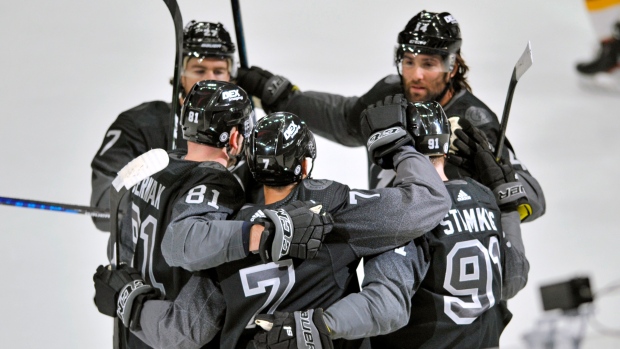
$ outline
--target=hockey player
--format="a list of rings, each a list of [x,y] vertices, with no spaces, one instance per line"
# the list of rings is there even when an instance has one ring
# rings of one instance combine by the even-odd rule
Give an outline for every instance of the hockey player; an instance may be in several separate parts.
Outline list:
[[[167,149],[170,136],[170,104],[162,101],[150,101],[121,113],[106,132],[103,142],[91,164],[92,176],[91,206],[102,208],[109,208],[109,188],[116,174],[126,163],[150,149],[158,148]],[[220,23],[190,21],[184,29],[182,74],[180,79],[181,89],[181,97],[185,96],[196,82],[207,79],[225,81],[229,82],[236,72],[235,53],[235,46],[232,42],[229,34]],[[98,230],[109,231],[109,220],[100,218],[92,218]],[[177,128],[177,148],[186,149],[186,143],[183,139],[180,128]]]
[[[395,102],[384,107],[385,113],[391,115],[390,120],[380,120],[371,128],[373,144],[371,153],[388,157],[396,169],[395,187],[372,190],[351,190],[346,186],[333,181],[308,179],[312,164],[307,158],[314,159],[316,152],[314,139],[307,127],[298,117],[290,113],[274,113],[262,118],[251,134],[246,150],[247,161],[255,179],[264,185],[265,205],[246,207],[239,212],[236,219],[255,221],[264,219],[266,209],[278,212],[280,208],[294,200],[314,200],[322,205],[322,210],[332,214],[334,221],[333,231],[325,237],[325,243],[314,259],[305,261],[290,259],[265,264],[258,255],[220,265],[216,269],[226,303],[226,313],[221,335],[223,348],[245,348],[256,332],[254,316],[260,313],[270,313],[277,309],[286,311],[308,308],[327,307],[350,292],[354,287],[355,269],[362,256],[383,252],[405,243],[431,229],[447,212],[448,205],[445,187],[427,159],[411,147],[399,147],[406,142],[402,126],[406,112],[406,101],[400,96]],[[204,236],[190,232],[183,234],[176,229],[167,260],[170,265],[181,265],[196,270],[214,266],[208,259],[214,246],[229,248],[229,244],[218,242],[216,234],[199,249],[194,247],[197,241],[204,241]]]
[[[117,313],[127,327],[131,324],[135,327],[139,322],[139,316],[142,305],[146,300],[162,297],[173,301],[192,274],[180,268],[169,267],[162,256],[160,246],[166,228],[171,221],[180,220],[188,216],[200,216],[204,221],[229,219],[245,203],[243,191],[238,181],[226,168],[230,157],[238,155],[242,150],[244,137],[250,133],[252,108],[249,98],[242,89],[230,83],[214,81],[200,81],[191,89],[182,114],[183,136],[188,141],[187,150],[181,149],[170,153],[170,163],[164,170],[146,179],[134,187],[131,197],[132,221],[131,228],[123,230],[121,234],[132,236],[136,247],[133,265],[140,273],[125,265],[113,271],[100,266],[94,276],[96,289],[96,304],[102,313],[113,316]],[[129,348],[144,348],[149,347],[131,334],[128,339]],[[124,291],[123,302],[116,300]],[[218,292],[210,283],[211,292]]]
[[[97,307],[102,313],[113,316],[117,313],[124,325],[132,329],[128,342],[130,348],[163,347],[191,347],[198,341],[208,343],[213,337],[194,337],[167,330],[159,319],[178,320],[208,309],[209,317],[195,317],[192,326],[208,323],[212,335],[217,334],[224,307],[221,293],[208,273],[193,276],[190,272],[167,264],[162,255],[161,247],[164,234],[173,235],[177,226],[188,227],[193,233],[208,235],[213,225],[220,223],[230,228],[241,242],[244,235],[249,242],[249,234],[253,231],[259,240],[284,235],[283,229],[276,224],[273,232],[264,230],[268,223],[252,226],[248,223],[227,221],[245,202],[242,188],[235,177],[225,168],[230,158],[240,154],[244,141],[251,129],[252,107],[247,93],[232,83],[207,80],[196,83],[191,90],[184,105],[181,122],[184,138],[188,141],[187,150],[171,151],[169,167],[137,184],[132,191],[132,219],[131,230],[123,230],[125,235],[133,236],[136,247],[133,264],[135,270],[125,265],[114,271],[100,266],[95,277]],[[312,257],[313,248],[304,249],[311,238],[316,237],[313,247],[319,249],[324,231],[313,230],[313,236],[299,236],[297,230],[309,231],[316,215],[304,206],[286,206],[282,212],[291,218],[290,245],[292,257]],[[178,306],[184,305],[187,312],[174,314],[172,303]],[[320,221],[315,224],[322,229],[324,222]]]
[[[466,76],[469,69],[461,54],[461,32],[457,21],[449,12],[437,13],[421,11],[412,18],[398,36],[398,44],[395,51],[395,59],[398,75],[390,75],[381,80],[362,97],[349,97],[319,92],[301,92],[285,78],[256,67],[239,70],[237,83],[252,95],[261,97],[263,107],[267,110],[276,110],[292,112],[300,116],[316,134],[346,146],[362,146],[367,141],[360,131],[360,114],[367,106],[382,100],[385,96],[403,92],[411,102],[436,101],[440,103],[449,117],[455,116],[466,119],[486,134],[491,144],[497,146],[500,125],[496,116],[485,104],[472,94]],[[507,141],[503,157],[505,163],[510,159],[527,193],[529,202],[520,204],[521,219],[531,221],[544,214],[546,205],[543,192],[537,181],[520,161],[516,159],[511,145]],[[393,172],[381,168],[369,162],[369,188],[386,187],[393,177]],[[467,170],[447,163],[446,170],[447,178],[460,178],[470,175]]]
[[[452,198],[452,208],[436,228],[425,235],[428,259],[421,258],[424,244],[414,241],[406,246],[374,257],[365,264],[364,289],[358,294],[352,294],[337,302],[324,312],[314,309],[292,313],[276,312],[272,315],[257,315],[256,322],[269,331],[256,335],[256,348],[304,348],[302,327],[321,335],[323,347],[331,348],[330,339],[345,338],[350,339],[384,334],[370,339],[374,348],[485,348],[498,346],[501,333],[511,316],[503,301],[525,286],[529,265],[525,257],[519,228],[520,219],[516,209],[516,198],[498,200],[491,191],[470,178],[448,180],[443,170],[450,140],[450,127],[446,116],[437,102],[427,102],[418,107],[418,117],[408,119],[407,129],[421,153],[428,155],[445,184]],[[488,173],[486,184],[492,187],[518,185],[511,167],[497,164],[482,133],[472,133],[471,125],[465,125],[465,131],[460,130],[457,144],[468,153],[468,160],[478,163],[479,170]],[[362,122],[371,118],[372,107],[363,113]],[[383,289],[379,285],[388,285],[392,287]],[[397,332],[387,334],[401,327]]]
[[[595,58],[591,61],[577,64],[576,69],[582,76],[588,78],[598,86],[605,87],[615,87],[617,90],[620,86],[618,79],[610,79],[618,70],[620,59],[620,1],[616,0],[607,1],[595,0],[585,0],[585,4],[589,14],[598,39],[600,42],[599,50]]]

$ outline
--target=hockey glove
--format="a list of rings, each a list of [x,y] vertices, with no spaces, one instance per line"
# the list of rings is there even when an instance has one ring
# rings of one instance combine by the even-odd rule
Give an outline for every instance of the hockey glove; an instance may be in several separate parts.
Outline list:
[[[392,156],[402,146],[409,144],[414,144],[413,139],[406,129],[407,121],[407,112],[413,108],[411,104],[406,100],[402,94],[398,94],[393,96],[387,96],[384,101],[378,101],[376,104],[368,106],[361,114],[361,123],[360,127],[363,135],[368,138],[367,145],[367,149],[374,163],[385,169],[394,169]]]
[[[264,224],[265,228],[261,236],[259,248],[259,253],[263,262],[278,261],[286,256],[303,259],[310,259],[315,257],[320,249],[325,235],[332,231],[333,221],[330,214],[320,212],[322,206],[310,201],[306,202],[295,201],[279,209],[273,210],[263,210],[267,218],[256,222]]]
[[[330,336],[330,331],[325,322],[323,316],[323,310],[320,308],[303,311],[297,311],[293,313],[281,312],[276,311],[273,315],[269,314],[258,314],[255,318],[255,323],[264,329],[266,332],[261,331],[255,335],[254,340],[255,349],[307,349],[311,348],[322,349],[333,348],[333,344]]]
[[[503,209],[515,209],[521,205],[529,205],[527,199],[524,187],[518,180],[514,169],[510,163],[497,162],[493,153],[493,148],[488,141],[485,134],[481,131],[473,126],[468,120],[461,118],[458,124],[463,128],[454,130],[457,138],[454,142],[455,146],[458,150],[456,154],[449,156],[449,161],[458,166],[464,166],[472,175],[472,177],[492,190],[496,198],[498,205]]]
[[[112,270],[109,266],[105,267],[100,264],[93,278],[96,290],[94,301],[99,311],[104,314],[113,317],[119,317],[124,326],[134,330],[139,328],[139,320],[142,307],[145,301],[159,298],[160,294],[159,290],[145,283],[138,271],[130,267],[125,264],[121,264],[118,269]]]
[[[287,98],[292,93],[299,90],[297,86],[292,85],[289,80],[281,76],[275,75],[270,72],[255,66],[248,68],[239,68],[236,81],[238,86],[242,87],[245,91],[252,95],[259,97],[266,112],[273,112],[272,108],[276,107],[278,102]]]

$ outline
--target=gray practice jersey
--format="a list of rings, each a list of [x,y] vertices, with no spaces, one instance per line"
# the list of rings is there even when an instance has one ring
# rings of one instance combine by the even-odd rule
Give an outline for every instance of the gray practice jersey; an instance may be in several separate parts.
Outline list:
[[[434,226],[446,213],[450,205],[448,193],[428,160],[410,146],[394,157],[397,168],[396,187],[371,191],[363,190],[351,190],[346,186],[330,181],[304,180],[295,192],[310,196],[314,192],[339,199],[331,202],[335,224],[333,233],[339,231],[348,233],[353,254],[360,256],[387,250],[407,242]],[[220,327],[212,320],[221,318],[222,310],[216,303],[221,304],[219,289],[210,284],[208,278],[201,281],[192,277],[174,301],[148,301],[143,309],[141,323],[148,336],[181,348],[199,348],[204,339],[211,338]],[[195,225],[172,222],[168,228],[162,243],[163,254],[170,266],[182,266],[194,270],[210,268],[222,263],[246,257],[248,252],[242,241],[244,222],[228,221],[211,221],[202,223],[202,229],[197,230]],[[292,195],[279,204],[285,205],[288,200],[309,199]]]
[[[380,81],[361,97],[346,97],[339,95],[314,91],[296,92],[273,108],[274,110],[291,112],[303,119],[314,133],[340,144],[352,147],[365,145],[367,140],[361,133],[360,127],[361,113],[367,106],[383,99],[387,96],[399,93],[403,94],[399,75],[390,75]],[[483,102],[467,91],[461,91],[452,97],[450,101],[443,107],[448,117],[458,116],[466,119],[485,133],[493,145],[497,146],[500,125],[497,116]],[[506,139],[504,155],[509,158],[517,173],[520,181],[526,190],[533,213],[523,221],[531,221],[543,215],[547,206],[542,189],[538,182],[531,174],[523,162],[516,158],[515,153],[510,143]],[[371,189],[389,186],[393,178],[393,170],[386,171],[374,165],[369,160],[368,165],[369,186]],[[446,164],[446,174],[451,180],[469,175],[450,164]]]
[[[334,220],[334,231],[345,231],[349,236],[349,242],[354,245],[358,256],[375,254],[378,247],[389,245],[396,247],[406,243],[432,229],[447,210],[450,204],[448,193],[434,168],[428,159],[411,147],[403,147],[393,158],[397,170],[393,188],[383,188],[372,190],[359,190],[341,186],[346,199],[339,208],[332,213]],[[189,270],[200,270],[214,267],[222,263],[245,257],[247,252],[244,250],[242,238],[239,233],[241,222],[237,226],[223,222],[213,221],[209,222],[209,228],[196,232],[191,224],[172,221],[162,243],[162,252],[170,266],[179,266]],[[302,185],[308,190],[320,191],[329,188],[325,193],[340,187],[330,185],[333,181],[303,180]],[[321,204],[320,197],[300,197],[295,200],[313,199]]]

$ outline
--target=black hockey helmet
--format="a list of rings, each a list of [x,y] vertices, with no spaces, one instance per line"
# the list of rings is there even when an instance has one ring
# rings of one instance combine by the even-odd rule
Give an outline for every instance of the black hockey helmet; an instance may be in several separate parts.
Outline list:
[[[231,76],[236,76],[236,65],[235,56],[236,48],[231,39],[231,36],[221,23],[203,22],[198,22],[193,20],[188,23],[184,29],[183,42],[183,56],[200,58],[207,57],[213,57],[223,59],[230,59]]]
[[[450,124],[446,115],[443,109],[439,103],[435,101],[423,102],[412,103],[414,111],[408,113],[407,128],[409,133],[412,135],[415,142],[415,148],[421,153],[428,156],[435,156],[448,154],[450,143]]]
[[[276,112],[263,117],[252,131],[245,149],[247,162],[255,180],[260,183],[270,186],[281,186],[300,181],[302,177],[302,163],[307,158],[311,158],[313,163],[316,156],[316,144],[313,135],[305,123],[297,115],[287,112]]]
[[[252,128],[253,110],[249,97],[243,89],[232,83],[210,80],[203,80],[194,85],[185,99],[180,122],[182,126],[184,139],[194,142],[220,148],[227,146],[229,139],[229,133],[232,126],[237,126],[240,133],[247,139]]]
[[[447,72],[452,71],[457,55],[460,51],[462,41],[460,30],[457,20],[448,12],[437,13],[429,12],[423,10],[417,14],[408,22],[403,31],[399,32],[395,54],[395,62],[398,66],[402,60],[405,52],[410,52],[416,54],[424,54],[441,55],[444,59],[444,67]]]

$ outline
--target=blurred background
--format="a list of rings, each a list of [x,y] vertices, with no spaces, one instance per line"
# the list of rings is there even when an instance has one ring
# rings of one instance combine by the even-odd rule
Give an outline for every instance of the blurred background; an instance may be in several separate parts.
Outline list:
[[[436,1],[283,1],[240,1],[249,63],[287,77],[302,89],[356,95],[364,93],[380,78],[395,71],[392,61],[397,34],[417,11],[450,12],[460,22],[463,38],[462,54],[470,67],[470,81],[474,92],[500,116],[513,67],[530,39],[535,63],[519,82],[515,93],[507,135],[520,158],[543,186],[548,208],[544,217],[521,226],[531,269],[528,286],[508,304],[514,315],[501,340],[503,348],[527,348],[522,336],[535,329],[543,314],[539,286],[588,275],[594,292],[620,280],[617,185],[620,167],[615,151],[620,148],[619,94],[581,88],[574,67],[576,62],[592,58],[597,42],[582,0]],[[148,100],[170,100],[175,48],[173,23],[164,2],[153,0],[59,1],[23,0],[0,3],[0,160],[0,196],[88,205],[90,194],[90,165],[107,129],[119,113]],[[108,234],[97,231],[87,216],[0,206],[0,276],[0,342],[4,348],[111,348],[112,320],[98,313],[92,301],[94,293],[92,276],[98,264],[106,264],[105,249]],[[335,179],[363,189],[367,186],[364,148],[346,148],[319,138],[315,177]],[[222,22],[231,33],[235,32],[229,1],[178,0],[185,23],[192,19]],[[620,297],[610,295],[595,300],[596,320],[607,327],[620,327]],[[589,322],[583,348],[620,348],[620,338],[604,335]]]

